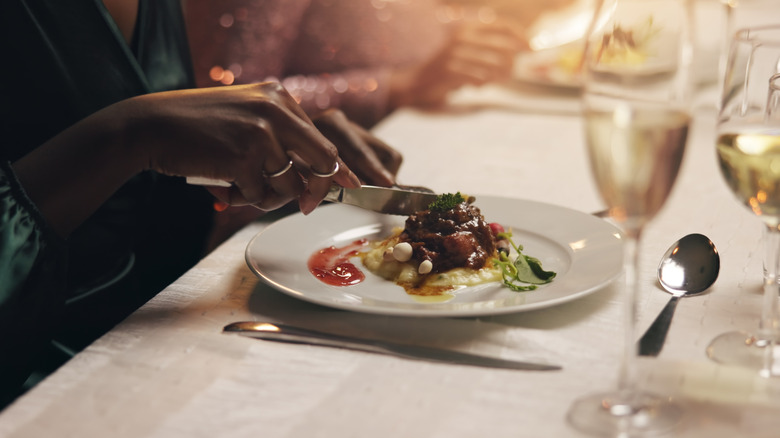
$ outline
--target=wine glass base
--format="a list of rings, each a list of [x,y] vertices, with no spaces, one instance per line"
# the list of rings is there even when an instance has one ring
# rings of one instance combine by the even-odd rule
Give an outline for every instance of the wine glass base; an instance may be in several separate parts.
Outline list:
[[[763,337],[743,331],[735,331],[722,334],[712,340],[706,350],[707,356],[714,361],[722,364],[742,366],[757,371],[762,377],[775,377],[780,376],[780,348],[778,336],[768,337]]]
[[[593,394],[576,400],[571,406],[567,415],[567,420],[571,426],[580,431],[588,434],[600,436],[625,436],[636,437],[651,436],[665,433],[676,427],[682,420],[682,408],[667,398],[655,394],[644,392],[625,393],[615,392]]]

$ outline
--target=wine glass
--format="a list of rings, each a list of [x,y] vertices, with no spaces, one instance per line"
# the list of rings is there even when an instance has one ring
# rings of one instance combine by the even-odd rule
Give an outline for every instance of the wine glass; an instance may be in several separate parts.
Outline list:
[[[764,223],[764,295],[760,324],[754,332],[729,332],[716,337],[706,349],[708,357],[720,363],[742,365],[754,369],[766,377],[780,375],[780,350],[777,346],[780,335],[780,311],[778,307],[780,247],[780,73],[780,26],[767,26],[738,30],[732,39],[727,60],[717,127],[717,151],[721,172],[728,186],[738,199]]]
[[[692,38],[691,5],[685,0],[603,0],[597,11],[590,29],[583,61],[584,88],[582,98],[587,149],[592,173],[601,196],[609,209],[611,218],[621,227],[625,241],[624,262],[624,347],[615,390],[584,396],[573,403],[567,415],[568,422],[578,430],[603,436],[643,436],[668,431],[682,419],[682,409],[667,397],[639,390],[637,385],[635,319],[638,284],[638,247],[642,231],[664,204],[676,179],[684,151],[690,122]]]

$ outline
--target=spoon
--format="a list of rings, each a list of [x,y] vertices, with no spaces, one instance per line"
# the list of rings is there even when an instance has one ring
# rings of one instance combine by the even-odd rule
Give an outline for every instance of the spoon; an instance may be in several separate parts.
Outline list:
[[[718,276],[720,264],[719,254],[712,241],[704,235],[698,234],[689,234],[680,239],[671,246],[664,255],[658,267],[658,279],[661,286],[673,296],[639,341],[639,355],[648,356],[657,356],[662,349],[675,309],[680,298],[699,294],[705,291],[714,283]]]

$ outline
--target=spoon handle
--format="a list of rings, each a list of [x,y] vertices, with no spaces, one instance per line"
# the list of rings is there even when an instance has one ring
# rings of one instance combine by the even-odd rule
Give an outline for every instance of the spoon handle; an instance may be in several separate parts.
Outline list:
[[[657,356],[662,350],[673,315],[680,297],[678,296],[673,296],[666,305],[639,341],[639,355],[644,356]]]

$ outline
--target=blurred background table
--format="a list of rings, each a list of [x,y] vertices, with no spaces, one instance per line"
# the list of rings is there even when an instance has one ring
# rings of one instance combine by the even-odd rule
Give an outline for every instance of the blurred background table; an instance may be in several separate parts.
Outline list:
[[[615,386],[622,311],[619,282],[576,301],[544,309],[507,315],[472,318],[417,318],[370,315],[324,308],[283,295],[258,280],[244,262],[247,242],[277,215],[244,228],[134,314],[0,414],[0,436],[9,437],[436,437],[578,437],[565,421],[566,410],[577,396]],[[745,370],[711,363],[704,350],[713,337],[730,329],[753,329],[758,323],[761,304],[761,227],[755,218],[735,202],[719,175],[714,149],[714,104],[706,97],[699,106],[678,183],[667,206],[649,228],[642,243],[638,323],[639,337],[669,299],[654,280],[658,261],[672,241],[694,231],[709,236],[720,250],[722,266],[719,278],[708,294],[683,300],[679,305],[664,349],[658,358],[640,358],[641,385],[669,395],[684,405],[688,413],[673,437],[776,437],[780,432],[780,381],[763,379]],[[436,190],[537,200],[591,213],[603,208],[591,181],[584,148],[576,92],[497,87],[463,91],[447,111],[431,112],[403,109],[388,117],[373,132],[405,153],[405,162],[399,176],[400,183],[428,186]],[[269,319],[345,334],[441,346],[509,358],[544,360],[564,366],[559,372],[521,372],[429,363],[336,349],[266,342],[220,333],[230,321]]]

